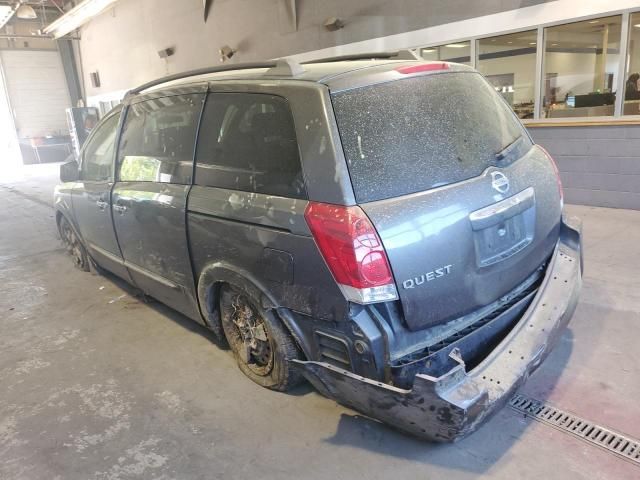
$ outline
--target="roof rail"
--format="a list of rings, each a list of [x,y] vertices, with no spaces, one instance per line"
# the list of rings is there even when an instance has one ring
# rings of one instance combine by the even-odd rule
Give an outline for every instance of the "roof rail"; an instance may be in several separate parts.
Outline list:
[[[238,64],[217,66],[218,67],[207,67],[171,75],[148,82],[127,92],[126,97],[140,93],[143,91],[156,86],[173,81],[195,76],[213,73],[250,69],[267,68],[273,69],[273,68],[278,66],[278,62],[274,61],[270,61],[268,62],[242,63]]]
[[[303,62],[302,64],[328,63],[344,61],[363,60],[392,59],[392,58],[400,60],[415,60],[419,58],[414,53],[409,50],[398,50],[400,51],[384,52],[374,52],[353,54],[340,56],[330,57]]]

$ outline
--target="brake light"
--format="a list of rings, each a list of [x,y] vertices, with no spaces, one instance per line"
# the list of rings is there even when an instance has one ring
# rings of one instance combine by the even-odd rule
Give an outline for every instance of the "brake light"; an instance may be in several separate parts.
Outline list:
[[[392,300],[396,300],[398,296],[386,253],[377,232],[361,208],[354,206],[349,207],[315,202],[310,202],[305,212],[305,218],[324,259],[346,298],[350,301],[362,304]]]
[[[450,66],[446,63],[440,62],[436,62],[432,63],[426,63],[415,65],[405,66],[394,69],[398,72],[402,74],[410,74],[424,72],[429,71],[448,70]]]
[[[561,207],[563,206],[564,198],[562,181],[561,180],[559,169],[556,162],[546,149],[540,146],[538,146],[545,154],[551,163],[553,169],[556,176],[557,185],[560,197]]]

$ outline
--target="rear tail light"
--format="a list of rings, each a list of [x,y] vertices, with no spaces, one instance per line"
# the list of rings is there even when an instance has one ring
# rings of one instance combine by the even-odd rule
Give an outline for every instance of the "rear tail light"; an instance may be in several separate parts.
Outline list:
[[[349,207],[322,203],[310,202],[305,212],[305,218],[324,259],[346,298],[356,303],[365,304],[399,299],[387,256],[379,236],[365,213],[357,206]]]
[[[564,198],[563,188],[559,170],[557,164],[553,158],[546,149],[540,146],[539,147],[545,154],[551,163],[555,173],[556,177],[557,185],[560,197],[561,207],[563,206]]]

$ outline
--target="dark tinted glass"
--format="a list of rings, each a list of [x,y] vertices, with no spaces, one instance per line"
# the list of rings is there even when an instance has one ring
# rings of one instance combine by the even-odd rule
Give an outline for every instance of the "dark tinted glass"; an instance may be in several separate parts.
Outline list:
[[[120,115],[115,114],[108,118],[98,128],[87,144],[84,150],[81,172],[81,179],[91,181],[107,181],[111,179],[114,156],[115,142]]]
[[[495,91],[478,73],[449,73],[423,76],[355,89],[333,95],[333,102],[343,146],[357,199],[361,202],[373,201],[417,192],[460,181],[479,175],[490,165],[503,166],[518,158],[531,147],[530,141],[511,110]]]
[[[198,124],[204,99],[204,94],[170,96],[146,101],[131,105],[127,113],[119,150],[119,181],[143,181],[185,184],[191,184],[194,151]]]
[[[198,142],[195,184],[295,198],[304,198],[305,192],[292,114],[286,100],[281,97],[263,94],[218,93],[209,95],[205,108]]]

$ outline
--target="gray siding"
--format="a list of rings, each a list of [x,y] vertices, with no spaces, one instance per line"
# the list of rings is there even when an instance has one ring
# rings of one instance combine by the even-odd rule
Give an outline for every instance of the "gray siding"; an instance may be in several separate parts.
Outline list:
[[[621,126],[555,127],[533,127],[529,129],[536,142],[545,147],[558,163],[565,192],[566,203],[633,209],[640,209],[640,125],[625,125]]]

